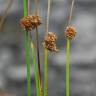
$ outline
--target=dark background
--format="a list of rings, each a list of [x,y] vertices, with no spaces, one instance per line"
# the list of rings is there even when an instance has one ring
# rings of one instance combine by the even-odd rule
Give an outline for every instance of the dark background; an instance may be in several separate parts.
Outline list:
[[[75,0],[75,4],[73,14],[72,21],[72,25],[76,28],[77,34],[75,40],[72,40],[71,45],[71,51],[70,78],[70,96],[96,96],[96,31],[95,33],[96,27],[96,0]],[[0,96],[1,96],[2,92],[6,92],[7,91],[16,95],[17,96],[27,96],[26,83],[26,74],[25,53],[25,38],[24,33],[21,27],[20,26],[19,21],[23,16],[23,0],[0,0]],[[54,32],[58,35],[58,38],[57,45],[60,50],[59,53],[54,54],[54,53],[49,52],[48,71],[49,76],[48,85],[48,96],[65,96],[65,73],[66,55],[65,57],[66,40],[64,37],[64,31],[67,25],[68,17],[70,9],[71,0],[51,0],[51,7],[50,22],[49,31]],[[40,55],[42,62],[41,61],[41,66],[43,66],[43,48],[44,49],[41,45],[42,42],[44,37],[45,31],[45,27],[47,12],[47,0],[40,0],[39,8],[40,10],[40,16],[41,14],[43,24],[39,27],[40,51]],[[34,78],[33,67],[31,63],[31,70],[32,92],[32,96],[35,96],[35,83]],[[33,14],[35,9],[34,0],[29,0],[31,1],[30,6],[31,4],[31,14]],[[10,2],[12,3],[8,8],[8,5]],[[30,62],[32,62],[32,58],[30,56]],[[43,67],[42,68],[42,75],[43,73]],[[12,96],[10,95],[5,95],[8,96]]]

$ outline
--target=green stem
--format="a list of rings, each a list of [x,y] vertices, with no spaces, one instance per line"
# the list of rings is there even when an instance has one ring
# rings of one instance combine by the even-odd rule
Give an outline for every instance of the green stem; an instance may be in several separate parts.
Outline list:
[[[45,49],[44,54],[44,96],[47,96],[48,94],[47,90],[48,88],[48,67],[47,69],[48,65],[48,50]],[[46,28],[46,35],[48,32],[49,24],[50,10],[51,5],[50,7],[51,4],[51,0],[48,0],[47,11],[47,15]]]
[[[48,51],[49,50],[45,49],[44,56],[44,96],[47,96],[47,90],[48,78],[48,67],[47,69],[48,63]]]
[[[69,96],[70,94],[70,41],[67,37],[67,42],[66,55],[66,96]]]
[[[40,92],[39,94],[39,87],[40,89],[39,84],[39,77],[38,70],[37,66],[36,59],[35,49],[33,43],[31,42],[32,55],[33,60],[34,72],[35,78],[36,88],[36,92],[37,96],[39,96]]]
[[[28,15],[27,14],[27,5],[26,0],[23,0],[23,4],[24,16]]]
[[[28,37],[28,33],[27,30],[25,36],[26,34],[26,43],[25,47],[26,55],[26,60],[27,72],[27,90],[28,94],[27,92],[28,96],[31,96],[31,84],[30,71],[30,53],[29,42]]]
[[[39,46],[39,41],[38,28],[36,26],[36,39],[37,51],[37,55],[38,67],[39,76],[39,80],[40,84],[39,82],[40,86],[40,96],[42,96],[42,83],[41,72],[40,59]]]
[[[28,32],[26,30],[25,35],[26,39],[25,40],[25,48],[26,58],[25,56],[26,60],[26,62],[27,70],[26,68],[27,72],[27,95],[30,96],[31,96],[31,84],[30,71],[30,52],[29,43],[28,36]],[[26,0],[23,0],[23,4],[24,14],[25,17],[27,14],[27,5]]]

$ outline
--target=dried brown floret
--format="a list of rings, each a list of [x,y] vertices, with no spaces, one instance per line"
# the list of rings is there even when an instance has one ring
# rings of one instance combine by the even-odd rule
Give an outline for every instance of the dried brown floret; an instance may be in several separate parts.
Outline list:
[[[34,26],[35,27],[39,26],[41,23],[41,21],[40,16],[33,16],[33,20],[32,23]]]
[[[52,32],[48,32],[48,33],[45,37],[45,41],[50,41],[55,42],[57,38],[56,34]]]
[[[23,17],[20,21],[21,26],[25,29],[25,30],[30,31],[33,29],[34,29],[41,24],[41,21],[39,16],[34,16],[28,15],[30,16]]]
[[[52,32],[48,32],[46,36],[45,37],[43,45],[47,50],[55,52],[58,52],[58,50],[55,43],[57,38],[56,34]]]
[[[33,18],[32,16],[25,16],[27,17],[23,17],[20,21],[21,27],[23,27],[25,30],[30,31],[32,30],[34,26],[33,26],[31,22],[32,22]]]
[[[76,31],[74,27],[72,26],[68,26],[65,31],[65,37],[69,38],[70,39],[74,39],[76,35]]]

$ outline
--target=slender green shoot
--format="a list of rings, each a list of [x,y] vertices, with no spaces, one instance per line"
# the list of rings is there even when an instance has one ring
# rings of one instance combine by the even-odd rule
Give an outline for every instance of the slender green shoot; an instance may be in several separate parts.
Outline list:
[[[70,96],[70,46],[71,40],[67,38],[67,42],[66,51],[66,96]],[[72,15],[73,15],[73,11],[75,0],[72,0],[70,10],[68,22],[68,26],[71,25]]]
[[[44,96],[47,96],[47,91],[48,79],[48,67],[47,69],[48,65],[48,51],[49,50],[45,49],[44,56]]]
[[[27,72],[27,90],[28,94],[27,92],[28,96],[31,96],[31,84],[30,71],[30,52],[29,43],[28,36],[28,32],[26,31],[25,33],[26,37],[26,41],[24,42],[26,42],[25,46],[26,56],[26,60]]]
[[[31,84],[30,71],[30,51],[29,44],[28,33],[29,32],[25,31],[25,38],[26,36],[25,41],[25,46],[26,58],[25,56],[26,60],[26,64],[27,68],[26,71],[27,69],[27,96],[31,96]],[[27,5],[26,0],[23,0],[23,4],[24,14],[25,17],[27,14]]]
[[[66,55],[66,96],[70,96],[70,41],[67,37],[67,42]]]
[[[37,52],[37,56],[38,66],[39,78],[40,90],[40,96],[42,96],[42,83],[41,70],[40,61],[40,57],[39,44],[39,38],[38,31],[38,27],[36,27],[36,40]]]
[[[39,79],[38,70],[36,64],[37,66],[36,59],[36,54],[35,56],[36,52],[35,54],[35,48],[33,43],[32,40],[31,31],[30,33],[30,38],[31,42],[30,43],[32,51],[32,58],[34,70],[35,81],[36,89],[36,96],[39,96]],[[30,0],[27,0],[27,14],[30,15]]]
[[[42,90],[42,84],[41,71],[40,61],[40,57],[39,44],[39,40],[38,29],[38,25],[36,28],[36,45],[37,49],[36,47],[37,51],[37,61],[38,63],[37,62],[38,66],[39,80],[39,84],[40,94],[38,95],[42,96],[42,92],[43,88]],[[35,15],[38,16],[39,14],[39,0],[34,0],[35,2]]]
[[[44,96],[47,96],[48,95],[48,91],[47,93],[48,89],[48,51],[49,50],[45,49],[44,54]],[[51,0],[48,0],[47,12],[47,16],[46,27],[46,34],[48,33],[49,25],[49,21],[50,13],[50,9],[51,5],[50,7],[51,3]]]
[[[40,92],[39,94],[39,77],[37,65],[36,60],[36,55],[34,46],[32,42],[31,43],[32,54],[32,58],[34,70],[35,79],[36,87],[36,96],[39,96]]]
[[[27,14],[27,4],[26,0],[23,0],[23,4],[24,16],[28,15]]]

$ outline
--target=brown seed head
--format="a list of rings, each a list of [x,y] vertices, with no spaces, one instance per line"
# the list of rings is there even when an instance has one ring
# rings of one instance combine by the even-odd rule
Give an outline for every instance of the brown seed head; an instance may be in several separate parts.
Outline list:
[[[33,19],[31,23],[32,23],[32,26],[33,24],[35,28],[41,24],[41,21],[39,16],[33,16]]]
[[[52,32],[48,32],[46,36],[45,37],[45,41],[48,41],[55,42],[57,38],[56,34]]]
[[[31,31],[33,26],[32,25],[31,23],[33,18],[31,17],[33,16],[25,16],[27,17],[23,17],[20,21],[21,27],[28,31]]]
[[[47,50],[55,52],[58,52],[58,50],[55,43],[57,38],[56,34],[52,32],[48,32],[46,36],[45,37],[43,45]]]
[[[74,27],[72,26],[68,26],[65,31],[65,37],[69,38],[70,39],[74,39],[74,38],[76,35],[76,31]]]
[[[30,31],[33,29],[34,29],[41,24],[41,21],[39,16],[34,16],[28,15],[30,16],[23,17],[20,21],[21,26],[25,29],[25,30]]]

